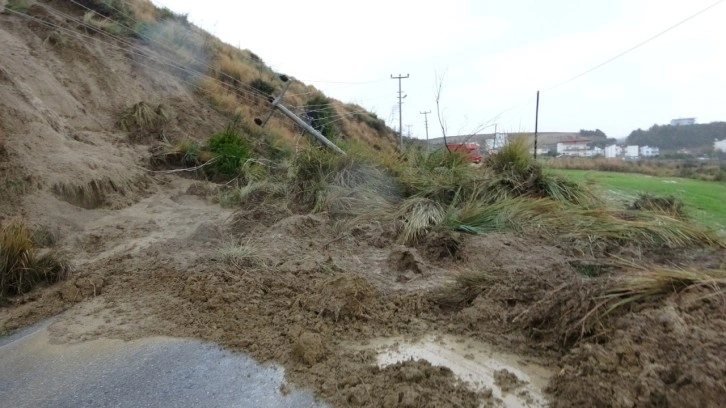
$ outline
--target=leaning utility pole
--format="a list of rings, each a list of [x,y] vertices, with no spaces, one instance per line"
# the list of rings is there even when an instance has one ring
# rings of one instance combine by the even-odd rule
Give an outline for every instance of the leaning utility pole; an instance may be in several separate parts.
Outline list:
[[[399,91],[398,90],[399,108],[399,135],[401,147],[401,150],[403,150],[402,116],[402,100],[403,98],[401,84],[401,80],[409,78],[409,73],[405,76],[397,75],[399,76],[393,76],[391,73],[391,79],[398,79]]]
[[[299,126],[310,133],[324,145],[339,154],[346,155],[346,153],[329,140],[318,131],[311,126],[296,115],[281,103],[283,96],[289,87],[291,82],[286,75],[280,75],[280,79],[285,83],[281,92],[277,98],[269,97],[272,109],[268,113],[263,119],[255,118],[254,122],[260,127],[264,127],[269,120],[276,109],[288,117]]]
[[[428,130],[428,126],[427,115],[432,112],[430,111],[419,112],[425,116],[425,122],[426,136],[427,146],[428,148],[429,137]]]

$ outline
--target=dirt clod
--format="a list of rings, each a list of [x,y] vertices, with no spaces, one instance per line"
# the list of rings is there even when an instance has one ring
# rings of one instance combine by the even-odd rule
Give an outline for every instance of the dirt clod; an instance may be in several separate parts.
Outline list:
[[[311,366],[319,362],[325,358],[326,352],[326,348],[324,344],[322,336],[316,333],[304,332],[299,337],[292,351],[294,356],[301,361],[309,366]]]
[[[527,383],[521,380],[513,373],[506,369],[500,369],[502,370],[497,370],[493,373],[494,379],[494,384],[500,388],[503,393],[509,393],[516,389],[521,387]]]

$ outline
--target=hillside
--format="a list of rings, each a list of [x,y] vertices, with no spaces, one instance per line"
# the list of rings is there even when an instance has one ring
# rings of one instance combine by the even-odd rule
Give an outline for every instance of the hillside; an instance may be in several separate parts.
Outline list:
[[[227,45],[166,9],[158,9],[145,0],[121,1],[49,1],[11,0],[0,18],[0,134],[8,164],[3,164],[1,193],[11,196],[17,192],[47,192],[69,202],[91,208],[103,205],[127,205],[148,183],[149,148],[159,145],[173,145],[189,140],[204,142],[214,132],[224,128],[236,114],[248,125],[250,143],[260,145],[306,145],[310,138],[300,138],[300,130],[288,119],[276,113],[263,132],[253,129],[252,119],[268,112],[267,97],[280,91],[283,82],[254,53]],[[284,101],[294,112],[321,111],[328,115],[323,119],[335,130],[328,133],[337,140],[358,140],[384,148],[390,147],[394,135],[379,119],[359,107],[328,99],[313,87],[293,81]],[[163,114],[164,124],[156,129],[125,129],[121,120],[139,106],[150,106]],[[305,108],[311,101],[318,106]]]
[[[630,134],[625,141],[629,144],[655,146],[662,150],[671,151],[676,151],[680,149],[712,149],[714,140],[721,140],[726,139],[726,122],[714,122],[707,124],[698,124],[683,126],[659,125],[654,125],[648,130],[637,129]]]

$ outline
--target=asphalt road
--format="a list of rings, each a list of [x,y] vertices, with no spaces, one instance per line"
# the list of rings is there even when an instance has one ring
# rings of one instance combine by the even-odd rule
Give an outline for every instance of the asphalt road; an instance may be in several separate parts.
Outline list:
[[[284,396],[280,390],[283,379],[283,368],[271,365],[261,365],[245,355],[222,350],[218,346],[193,340],[158,337],[137,340],[129,342],[103,339],[74,344],[51,344],[46,322],[0,340],[0,407],[130,407],[322,407],[309,392],[295,390]]]

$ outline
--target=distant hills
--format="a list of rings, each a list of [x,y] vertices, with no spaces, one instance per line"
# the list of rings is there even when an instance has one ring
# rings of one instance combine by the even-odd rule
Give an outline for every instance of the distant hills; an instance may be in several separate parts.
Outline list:
[[[726,139],[726,122],[715,122],[707,124],[699,124],[679,126],[665,125],[653,125],[650,129],[646,130],[638,129],[632,132],[626,139],[626,144],[637,145],[657,146],[662,150],[669,150],[676,151],[682,149],[707,149],[712,147],[715,139],[720,140]]]

